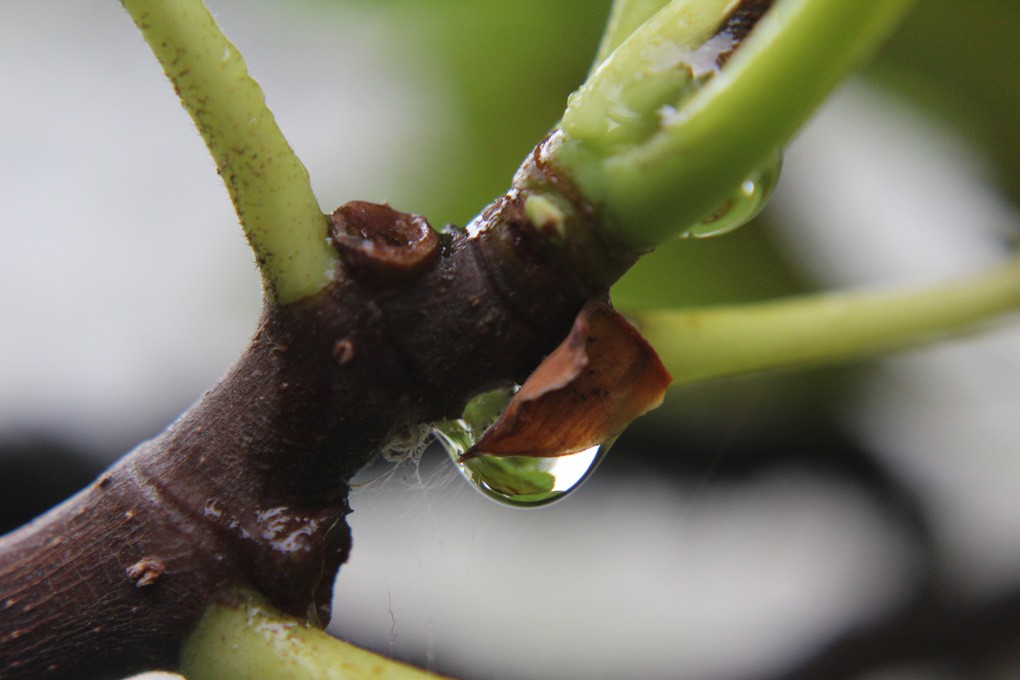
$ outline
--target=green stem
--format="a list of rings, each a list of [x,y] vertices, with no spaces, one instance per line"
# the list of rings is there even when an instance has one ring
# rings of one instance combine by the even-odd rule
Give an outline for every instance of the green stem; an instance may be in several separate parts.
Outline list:
[[[313,194],[306,169],[289,146],[266,105],[261,87],[249,76],[244,61],[235,47],[226,39],[201,0],[121,0],[149,44],[209,148],[227,188],[243,228],[254,251],[268,292],[280,303],[291,302],[319,291],[333,276],[335,255],[326,240],[328,222]]]
[[[322,631],[276,611],[259,596],[250,592],[238,593],[233,603],[212,604],[207,610],[201,621],[189,637],[182,651],[180,672],[191,680],[435,680],[438,676],[372,653],[330,636]]]
[[[607,234],[618,244],[640,252],[678,234],[716,212],[741,182],[783,146],[844,76],[875,49],[912,4],[911,0],[778,0],[723,68],[698,88],[685,87],[691,75],[680,67],[672,83],[663,74],[662,59],[673,46],[680,64],[687,58],[692,34],[704,31],[702,21],[670,22],[659,19],[673,13],[697,16],[702,5],[694,0],[675,0],[634,32],[569,103],[560,137],[548,148],[549,160],[568,172],[592,204],[601,209]],[[725,10],[726,4],[711,0],[709,9]],[[628,130],[621,133],[618,124],[629,117]],[[612,120],[614,125],[590,125],[590,121]],[[661,100],[661,92],[677,98]]]
[[[824,364],[868,357],[972,331],[976,325],[1020,307],[1020,258],[1001,268],[960,282],[921,290],[820,294],[766,303],[697,309],[640,311],[631,315],[673,376],[676,385],[777,368]]]
[[[665,106],[678,106],[694,89],[694,77],[690,62],[696,50],[713,35],[737,3],[737,0],[674,0],[641,25],[589,77],[579,90],[571,96],[561,126],[572,138],[582,141],[601,155],[619,153],[645,142],[661,124],[660,110]]]
[[[603,63],[614,50],[641,25],[668,4],[671,0],[615,0],[610,11],[610,15],[595,58],[593,62],[593,70]]]

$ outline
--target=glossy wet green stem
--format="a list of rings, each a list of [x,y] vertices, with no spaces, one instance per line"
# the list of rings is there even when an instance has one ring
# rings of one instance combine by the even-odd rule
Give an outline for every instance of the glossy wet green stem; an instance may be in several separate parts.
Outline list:
[[[610,15],[595,58],[593,62],[593,69],[599,65],[628,37],[640,26],[662,8],[669,4],[670,0],[615,0],[610,11]]]
[[[211,605],[202,620],[184,646],[180,671],[189,680],[433,680],[441,677],[358,648],[276,611],[257,595],[246,591],[237,595],[235,603],[224,603]]]
[[[702,87],[692,91],[664,81],[659,67],[665,45],[674,44],[681,48],[691,43],[691,31],[703,31],[703,21],[673,22],[659,20],[670,13],[692,12],[703,4],[696,0],[675,0],[627,38],[591,77],[598,85],[572,100],[563,120],[564,133],[548,148],[549,161],[568,173],[605,220],[604,230],[614,242],[637,251],[650,248],[714,213],[746,176],[752,173],[791,138],[802,124],[845,75],[871,54],[913,3],[909,0],[778,0],[725,66]],[[676,88],[678,100],[672,103],[653,96],[645,97],[646,108],[633,108],[643,100],[636,95],[621,103],[616,92],[636,86],[625,80],[651,73],[649,84],[660,91]],[[608,117],[624,118],[613,107],[623,105],[642,134],[627,136],[615,128],[589,123]],[[726,4],[711,0],[717,10]]]
[[[580,140],[600,156],[620,153],[644,142],[661,126],[661,109],[667,106],[680,107],[694,90],[695,78],[690,64],[697,49],[713,35],[737,4],[739,0],[674,0],[650,18],[614,51],[589,77],[579,90],[571,95],[561,126],[571,138]]]
[[[149,44],[199,130],[215,160],[246,235],[256,255],[266,289],[280,303],[291,302],[322,290],[334,270],[334,253],[326,241],[328,223],[312,193],[307,171],[283,136],[267,106],[260,86],[250,77],[240,53],[224,36],[201,0],[121,0]]]
[[[1020,309],[1020,258],[1001,268],[954,284],[914,290],[819,294],[767,303],[697,309],[639,311],[631,314],[674,378],[675,385],[771,369],[826,364],[869,357],[975,331],[975,327],[1005,313]]]

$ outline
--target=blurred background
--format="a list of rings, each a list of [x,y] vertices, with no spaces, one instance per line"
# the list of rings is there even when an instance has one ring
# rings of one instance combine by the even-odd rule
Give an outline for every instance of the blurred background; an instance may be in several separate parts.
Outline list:
[[[1003,326],[978,336],[855,366],[742,378],[673,390],[664,406],[631,429],[586,486],[551,508],[519,510],[498,506],[468,487],[439,451],[429,450],[420,463],[376,466],[352,497],[355,549],[338,582],[332,631],[365,647],[465,678],[1018,678],[1020,669],[1020,326]],[[2,0],[0,14],[0,531],[13,528],[89,482],[105,465],[167,424],[230,366],[252,334],[259,307],[259,278],[210,158],[142,40],[118,4],[106,1]],[[704,304],[764,299],[807,290],[936,282],[976,272],[1005,258],[1016,238],[1020,188],[1019,2],[924,0],[874,63],[845,86],[789,148],[777,196],[760,219],[727,237],[670,243],[645,260],[613,292],[618,305]],[[506,187],[517,163],[555,121],[589,66],[609,5],[608,0],[293,0],[282,2],[209,1],[220,22],[245,56],[286,134],[306,164],[325,210],[357,197],[423,213],[435,224],[463,223]]]

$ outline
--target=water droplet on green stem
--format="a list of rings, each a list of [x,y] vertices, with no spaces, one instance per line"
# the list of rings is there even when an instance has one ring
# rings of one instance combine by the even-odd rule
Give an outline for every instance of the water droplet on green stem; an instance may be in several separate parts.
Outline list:
[[[766,205],[778,182],[781,173],[782,157],[777,153],[775,158],[744,180],[733,194],[711,217],[683,232],[682,237],[707,238],[722,235],[733,231],[756,217]]]

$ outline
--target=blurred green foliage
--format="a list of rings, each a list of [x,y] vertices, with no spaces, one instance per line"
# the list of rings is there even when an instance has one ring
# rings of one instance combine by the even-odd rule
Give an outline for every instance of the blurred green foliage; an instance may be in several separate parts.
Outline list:
[[[893,87],[903,95],[948,120],[978,145],[996,165],[999,186],[1015,203],[1020,202],[1020,44],[1020,3],[1015,0],[979,0],[963,3],[953,0],[923,0],[866,73]]]
[[[514,172],[530,149],[553,127],[566,105],[566,96],[582,83],[597,47],[610,4],[608,0],[473,0],[318,0],[382,13],[397,35],[424,52],[448,83],[443,95],[452,99],[438,104],[455,112],[460,123],[453,138],[443,141],[444,152],[415,195],[414,209],[428,215],[433,224],[453,223],[463,225],[496,196],[505,191]]]
[[[442,140],[443,153],[416,185],[400,192],[435,223],[465,223],[506,186],[522,158],[558,120],[568,96],[584,79],[609,10],[610,0],[477,0],[467,3],[456,0],[307,0],[336,12],[352,7],[377,14],[427,58],[448,86],[440,108],[456,112],[459,123],[451,138]],[[1020,3],[1015,0],[979,0],[970,4],[951,0],[923,0],[865,74],[953,124],[983,149],[996,165],[1000,187],[1016,202],[1020,195],[1020,88],[1016,87],[1020,52]],[[764,299],[808,288],[769,239],[766,216],[730,235],[715,239],[677,241],[644,258],[614,290],[614,300],[632,306],[699,304]]]

